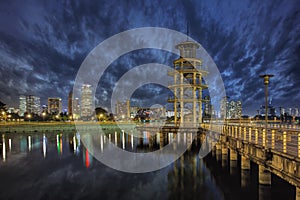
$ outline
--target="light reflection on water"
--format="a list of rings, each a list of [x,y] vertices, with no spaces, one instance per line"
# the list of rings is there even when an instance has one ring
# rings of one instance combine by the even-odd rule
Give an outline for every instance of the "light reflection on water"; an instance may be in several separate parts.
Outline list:
[[[137,137],[132,132],[126,133],[122,131],[112,131],[106,136],[75,133],[13,134],[2,134],[2,161],[0,165],[0,199],[128,199],[242,199],[258,199],[258,189],[257,180],[249,177],[257,174],[255,166],[251,172],[246,173],[240,170],[238,163],[230,167],[226,165],[222,168],[223,159],[218,161],[210,155],[203,160],[197,157],[201,142],[199,134],[191,146],[184,155],[166,168],[153,172],[142,174],[132,174],[115,171],[94,159],[92,155],[94,148],[98,148],[103,152],[108,147],[108,143],[112,143],[125,150],[135,152],[144,152],[155,151],[172,142],[175,137],[179,140],[178,145],[183,145],[193,140],[196,134],[186,133],[152,133],[145,131],[141,132],[142,138]],[[279,199],[283,196],[287,199],[293,199],[293,195],[288,191],[280,196],[273,190],[272,199]],[[290,188],[283,184],[275,181],[274,188],[284,186],[289,190]],[[81,139],[85,140],[86,146],[82,145]],[[93,141],[97,141],[96,145]]]

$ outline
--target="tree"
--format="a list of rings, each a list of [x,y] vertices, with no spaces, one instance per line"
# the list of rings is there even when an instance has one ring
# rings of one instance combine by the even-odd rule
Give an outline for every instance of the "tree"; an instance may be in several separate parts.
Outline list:
[[[95,108],[95,110],[96,116],[99,121],[106,121],[108,118],[108,112],[104,109],[100,107],[99,107]]]
[[[7,109],[6,104],[4,104],[1,100],[0,103],[0,108],[1,120],[6,120],[6,115]]]

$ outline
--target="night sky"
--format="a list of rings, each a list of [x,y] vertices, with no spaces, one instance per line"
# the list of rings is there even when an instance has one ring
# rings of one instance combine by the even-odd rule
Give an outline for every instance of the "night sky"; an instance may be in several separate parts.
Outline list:
[[[18,107],[18,98],[20,94],[41,96],[41,104],[45,104],[48,97],[63,97],[63,107],[67,108],[67,95],[72,90],[77,72],[85,57],[99,44],[106,39],[123,31],[135,28],[148,27],[163,27],[185,33],[189,23],[189,36],[199,42],[212,58],[220,71],[224,82],[227,96],[234,100],[240,99],[243,104],[243,114],[255,114],[257,109],[264,103],[264,91],[263,81],[259,78],[259,74],[270,73],[275,75],[269,86],[272,103],[275,107],[300,107],[300,0],[261,1],[257,0],[213,1],[163,1],[159,0],[139,1],[59,1],[0,1],[0,100],[11,106]],[[172,60],[177,57],[172,54],[155,50],[147,49],[133,52],[122,56],[112,63],[106,75],[100,80],[96,93],[96,99],[95,104],[107,108],[114,85],[114,81],[118,80],[125,72],[139,65],[149,63],[161,63],[172,67]],[[148,106],[155,103],[165,105],[170,91],[154,84],[148,84],[137,90],[132,98],[132,102],[141,106]]]

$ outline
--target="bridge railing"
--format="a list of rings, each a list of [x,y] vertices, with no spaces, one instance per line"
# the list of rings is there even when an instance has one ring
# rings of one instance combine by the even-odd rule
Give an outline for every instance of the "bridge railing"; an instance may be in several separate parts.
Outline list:
[[[262,146],[265,148],[269,149],[300,158],[300,129],[297,129],[273,126],[268,126],[267,131],[265,127],[248,124],[241,124],[243,125],[235,124],[204,124],[201,126],[205,129],[217,132],[223,135],[235,138],[236,139],[247,142]]]

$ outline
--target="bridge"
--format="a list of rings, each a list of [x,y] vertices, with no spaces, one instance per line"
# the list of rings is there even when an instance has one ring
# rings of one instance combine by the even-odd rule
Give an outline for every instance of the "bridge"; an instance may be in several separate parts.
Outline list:
[[[300,130],[298,126],[290,125],[270,124],[267,128],[261,124],[240,124],[236,123],[234,124],[203,124],[203,128],[206,132],[209,131],[213,134],[206,134],[209,141],[217,141],[217,142],[213,149],[213,153],[218,159],[227,160],[228,156],[230,161],[237,161],[237,155],[241,155],[241,161],[242,177],[244,170],[250,170],[250,161],[257,163],[259,171],[258,178],[260,185],[271,185],[271,172],[296,187],[296,200],[300,200]],[[218,138],[214,138],[217,134]]]
[[[267,129],[263,123],[224,123],[216,122],[214,123],[205,123],[198,127],[192,126],[186,126],[181,127],[168,125],[163,127],[147,126],[141,127],[141,129],[147,130],[167,132],[192,132],[199,131],[205,140],[209,142],[211,147],[213,147],[212,154],[218,160],[222,160],[222,165],[229,160],[231,164],[235,165],[238,160],[238,155],[241,155],[241,177],[248,171],[250,170],[250,161],[258,165],[258,177],[259,185],[266,186],[271,186],[271,172],[297,188],[296,189],[296,200],[300,200],[300,129],[298,125],[282,124],[268,124]],[[260,199],[264,199],[263,194],[259,194]]]

